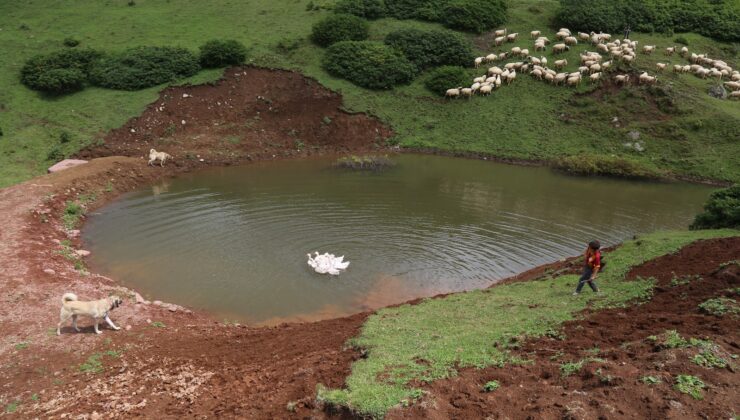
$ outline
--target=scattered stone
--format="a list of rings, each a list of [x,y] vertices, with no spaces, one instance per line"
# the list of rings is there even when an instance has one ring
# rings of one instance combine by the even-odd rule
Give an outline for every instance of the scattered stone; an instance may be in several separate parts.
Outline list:
[[[50,268],[47,268],[43,270],[43,272],[50,275],[54,275],[56,274],[54,270]]]
[[[134,292],[135,302],[137,304],[142,304],[147,301],[137,292]]]
[[[126,325],[125,328],[126,331],[130,331],[132,328],[132,326],[130,325]]]
[[[147,319],[146,322],[147,324],[151,324],[152,322],[152,320],[151,319]]]
[[[641,134],[639,131],[633,130],[628,133],[628,137],[629,137],[633,140],[639,140]]]
[[[102,415],[95,411],[93,411],[93,412],[90,416],[90,420],[98,420],[102,419]]]
[[[53,173],[57,172],[77,166],[88,163],[89,162],[85,160],[73,159],[65,159],[48,168],[48,173]]]
[[[186,123],[185,119],[184,121],[183,119],[181,122],[182,125],[185,125]]]
[[[62,242],[58,239],[53,239],[52,242],[57,245],[60,245],[61,243]]]
[[[709,89],[708,94],[713,97],[720,99],[726,99],[728,95],[727,90],[721,85],[716,85],[718,86],[714,86]]]
[[[133,128],[131,128],[130,131],[132,133],[136,133],[136,130]]]
[[[92,253],[89,251],[80,249],[75,251],[76,254],[82,257],[86,257],[90,255]]]
[[[188,98],[193,96],[186,93],[183,93],[182,97],[184,98]]]
[[[202,158],[198,160],[201,162],[203,162],[206,161]]]
[[[67,234],[68,238],[74,238],[79,236],[80,234],[80,230],[74,229],[75,230],[71,230],[67,231]]]
[[[163,302],[159,300],[156,300],[152,302],[153,305],[160,306],[164,303]]]

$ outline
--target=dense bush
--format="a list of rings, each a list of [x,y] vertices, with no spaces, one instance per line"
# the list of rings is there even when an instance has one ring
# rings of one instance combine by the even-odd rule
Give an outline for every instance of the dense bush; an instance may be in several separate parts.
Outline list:
[[[317,44],[325,47],[341,41],[360,41],[368,38],[369,30],[369,24],[366,20],[353,15],[345,14],[334,14],[328,16],[314,25],[312,31],[312,40]]]
[[[417,69],[401,52],[380,42],[366,41],[342,41],[332,45],[327,49],[323,62],[323,66],[330,74],[347,79],[357,85],[372,89],[390,89],[395,85],[409,83],[415,76]]]
[[[80,43],[80,41],[76,39],[71,37],[68,37],[63,40],[63,45],[67,46],[68,47],[75,47],[79,45]]]
[[[55,94],[72,92],[82,89],[94,62],[100,58],[102,54],[93,50],[67,49],[44,55],[38,55],[31,58],[25,63],[21,70],[21,82],[32,89]]]
[[[465,31],[480,33],[498,26],[502,24],[506,21],[507,11],[507,6],[505,0],[452,0],[443,9],[441,20],[448,27]]]
[[[235,40],[212,40],[207,42],[200,47],[200,63],[203,68],[213,68],[220,67],[243,64],[246,58],[247,52],[246,47],[241,43]]]
[[[645,32],[697,32],[703,35],[726,41],[740,41],[740,9],[737,5],[737,0],[596,0],[586,2],[579,0],[560,0],[561,7],[557,17],[559,23],[572,29],[584,31],[601,31],[619,33],[628,25],[634,30]]]
[[[338,13],[350,14],[368,19],[375,19],[383,17],[386,15],[386,7],[383,0],[340,0],[336,5],[334,10]]]
[[[417,19],[433,21],[439,21],[442,15],[442,10],[449,0],[385,0],[387,14],[398,19]]]
[[[458,65],[462,66],[469,65],[474,58],[471,46],[468,40],[454,32],[443,30],[433,30],[427,31],[416,29],[401,29],[388,34],[385,39],[386,44],[403,52],[405,56],[421,70],[442,65]]]
[[[690,229],[705,229],[728,228],[740,228],[740,184],[735,186],[717,191],[711,194],[704,207],[704,212],[697,215],[693,223],[691,224]]]
[[[90,75],[93,83],[102,87],[125,90],[138,90],[174,80],[181,77],[191,76],[197,73],[200,67],[196,56],[186,49],[174,47],[136,47],[103,59],[94,66]]]
[[[443,66],[430,71],[424,82],[425,86],[431,91],[440,95],[444,95],[448,89],[455,88],[462,86],[466,86],[470,81],[470,77],[464,68],[456,66]]]

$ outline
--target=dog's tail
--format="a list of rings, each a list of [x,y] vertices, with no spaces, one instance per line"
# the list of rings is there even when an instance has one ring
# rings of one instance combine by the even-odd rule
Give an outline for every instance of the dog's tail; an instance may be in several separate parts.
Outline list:
[[[62,303],[65,303],[70,301],[74,301],[78,300],[77,296],[73,293],[65,293],[62,298]]]

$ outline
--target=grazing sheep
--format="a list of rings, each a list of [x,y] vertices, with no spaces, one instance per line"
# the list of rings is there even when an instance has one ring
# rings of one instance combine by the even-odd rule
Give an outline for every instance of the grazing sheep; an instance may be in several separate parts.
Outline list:
[[[522,49],[519,47],[514,47],[510,49],[512,54],[513,55],[517,56],[521,54]]]
[[[740,73],[733,73],[731,77],[731,80],[734,81],[740,81]]]
[[[587,41],[589,40],[590,36],[588,33],[578,32],[578,38],[580,38],[582,40]]]
[[[685,46],[681,48],[680,53],[681,56],[686,57],[689,53],[689,49]]]
[[[653,53],[655,49],[656,46],[654,45],[645,45],[643,48],[643,53],[646,53],[644,54],[649,55]]]
[[[611,68],[612,62],[610,61],[606,61],[601,64],[602,66],[602,71],[606,71]]]
[[[450,98],[456,98],[460,96],[462,87],[457,87],[459,88],[448,89],[445,94],[445,97]]]
[[[485,57],[485,62],[493,62],[499,59],[497,54],[490,54]]]
[[[729,94],[729,98],[734,100],[735,99],[740,99],[740,91],[734,91]]]
[[[568,86],[575,86],[579,85],[581,81],[581,77],[580,76],[578,77],[569,77],[566,82]]]
[[[537,42],[536,44],[535,42],[534,49],[536,51],[544,51],[546,50],[546,46],[545,43],[541,43]]]
[[[598,72],[600,72],[602,69],[601,65],[597,63],[592,65],[589,68],[589,73],[592,74]]]
[[[561,60],[557,60],[553,63],[555,68],[557,69],[561,69],[565,67],[568,63],[567,59],[563,59]]]
[[[615,78],[616,83],[618,84],[625,85],[628,83],[629,83],[630,77],[629,75],[616,75]]]
[[[551,42],[548,37],[540,37],[534,42],[541,42],[547,45],[548,44],[552,43]]]
[[[493,89],[492,85],[488,84],[481,86],[480,90],[480,94],[485,96],[490,95]]]
[[[554,76],[553,84],[558,85],[563,82],[568,78],[568,74],[566,73],[558,73],[558,74]]]
[[[675,52],[676,48],[675,46],[673,47],[667,47],[665,50],[665,55],[668,56],[672,56]]]
[[[513,42],[516,41],[517,37],[518,37],[518,33],[511,33],[506,36],[506,40],[509,42]]]
[[[736,91],[740,90],[740,82],[734,81],[729,81],[724,83],[724,85],[728,87],[731,91]]]
[[[488,84],[495,83],[495,82],[497,75],[494,75],[485,79],[484,83]]]
[[[609,51],[609,47],[604,44],[598,44],[596,47],[598,51],[605,53],[608,53]]]
[[[567,37],[563,39],[566,45],[577,45],[578,43],[578,42],[577,38],[570,36]]]
[[[548,62],[547,58],[543,56],[539,59],[541,60],[541,64],[544,66],[546,66]]]
[[[505,60],[507,56],[507,53],[504,52],[499,54],[499,60]]]
[[[559,32],[563,32],[568,34],[566,35],[569,36],[571,35],[571,31],[567,28],[561,28],[557,31]]]
[[[581,66],[580,68],[579,66],[578,73],[580,74],[584,74],[590,71],[588,66]]]
[[[676,73],[682,73],[683,71],[683,66],[677,64],[673,66],[673,72]]]
[[[541,64],[541,60],[539,58],[535,57],[531,57],[530,60],[530,62],[534,65],[539,65]]]
[[[501,75],[498,75],[496,80],[495,83],[495,87],[499,88],[502,84],[502,79]]]
[[[517,74],[516,71],[513,71],[508,75],[507,80],[507,84],[511,85],[510,84],[515,80]]]
[[[600,79],[602,73],[600,72],[596,72],[598,73],[594,73],[589,76],[589,80],[592,84]]]
[[[555,54],[562,53],[568,50],[570,50],[570,47],[563,43],[559,44],[555,44],[552,50],[554,55]]]
[[[475,84],[471,85],[470,89],[474,92],[478,91],[482,85],[482,83],[473,83]]]
[[[522,49],[520,53],[520,56],[523,58],[527,58],[525,57],[529,56],[529,50],[527,49]]]
[[[570,36],[570,32],[560,31],[556,33],[555,37],[560,40]]]
[[[468,99],[472,97],[473,93],[473,92],[472,88],[464,88],[460,90],[461,94],[461,95],[467,97]]]
[[[545,73],[544,76],[545,80],[551,83],[554,83],[555,81],[555,76],[550,73]]]
[[[497,75],[502,73],[503,71],[502,69],[496,66],[495,66],[488,69],[488,75]]]
[[[534,77],[540,80],[542,80],[543,76],[543,74],[541,70],[537,69],[533,69],[531,73],[530,74]]]
[[[658,62],[657,64],[656,62],[656,69],[659,73],[660,72],[664,71],[667,66],[667,64],[666,63],[662,63]]]
[[[494,44],[495,46],[499,46],[503,44],[504,43],[506,39],[504,36],[499,36],[501,37],[496,37],[494,40]]]
[[[483,63],[484,59],[484,57],[476,57],[474,61],[474,66],[475,68],[479,68],[482,63]]]
[[[486,77],[487,76],[481,76],[473,79],[473,83],[483,83],[485,81]]]
[[[643,72],[639,77],[639,80],[641,84],[655,84],[657,81],[657,77],[653,76],[649,76],[647,72]]]
[[[690,72],[691,68],[691,66],[689,65],[684,65],[682,68],[682,73],[686,73]]]
[[[533,30],[535,31],[531,31],[530,34],[531,38],[534,39],[540,36],[541,35],[541,31],[537,30]]]
[[[631,55],[626,55],[622,56],[622,61],[628,64],[630,64],[635,60],[635,56]]]
[[[495,37],[501,37],[506,36],[507,32],[507,30],[505,27],[504,29],[498,30],[495,31],[494,34]]]

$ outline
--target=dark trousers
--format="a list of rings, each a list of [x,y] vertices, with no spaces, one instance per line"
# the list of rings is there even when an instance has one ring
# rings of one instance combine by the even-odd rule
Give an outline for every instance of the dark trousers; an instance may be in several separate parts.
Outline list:
[[[598,292],[598,288],[594,280],[590,280],[590,279],[593,272],[592,267],[586,266],[577,286],[576,291],[578,293],[580,293],[585,283],[588,283],[591,288],[594,292]]]

